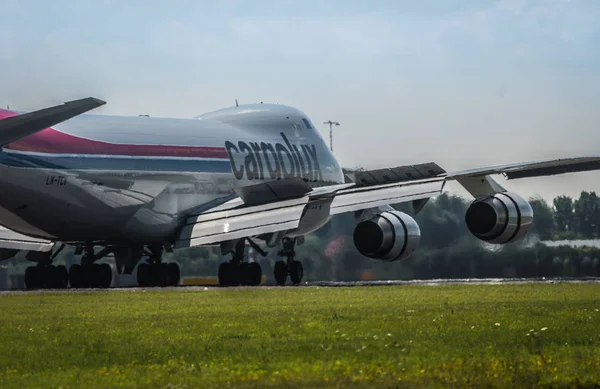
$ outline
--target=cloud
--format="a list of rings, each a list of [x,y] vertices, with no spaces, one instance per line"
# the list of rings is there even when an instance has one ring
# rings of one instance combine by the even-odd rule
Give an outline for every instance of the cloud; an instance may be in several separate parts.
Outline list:
[[[346,166],[382,167],[434,160],[449,170],[521,160],[598,152],[600,117],[595,103],[600,97],[600,66],[597,52],[600,11],[595,2],[503,1],[446,2],[437,0],[360,2],[289,0],[263,2],[174,0],[172,4],[134,0],[126,2],[81,1],[76,4],[65,0],[51,2],[5,0],[0,18],[0,104],[30,109],[91,94],[109,101],[99,112],[189,117],[233,103],[235,97],[243,103],[263,100],[299,106],[317,123],[330,119],[342,122],[335,134],[335,151]],[[565,191],[559,184],[572,181],[551,179],[540,183],[547,193]],[[599,187],[599,180],[592,175],[582,175]],[[576,190],[586,186],[579,181]]]

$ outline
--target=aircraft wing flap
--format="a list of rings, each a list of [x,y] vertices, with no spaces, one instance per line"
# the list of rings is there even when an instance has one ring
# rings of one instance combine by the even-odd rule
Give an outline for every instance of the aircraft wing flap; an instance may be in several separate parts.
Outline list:
[[[394,204],[422,199],[427,199],[440,194],[444,185],[444,180],[439,178],[438,179],[419,181],[404,184],[372,187],[364,188],[353,188],[339,191],[334,198],[330,208],[330,214],[333,215],[365,209],[377,207],[390,204]]]
[[[262,205],[215,212],[209,212],[188,218],[186,224],[181,231],[175,247],[180,248],[204,245],[245,237],[297,228],[309,198],[304,198],[289,200]]]
[[[0,226],[0,248],[5,249],[46,252],[52,250],[55,242],[35,238],[15,232],[5,227]]]

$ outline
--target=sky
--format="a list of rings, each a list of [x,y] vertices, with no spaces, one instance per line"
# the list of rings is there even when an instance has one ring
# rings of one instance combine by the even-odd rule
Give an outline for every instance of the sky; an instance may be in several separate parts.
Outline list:
[[[268,102],[290,105],[303,110],[315,124],[334,119],[342,124],[334,129],[334,152],[344,167],[378,168],[434,161],[448,171],[500,163],[600,153],[600,2],[596,0],[425,0],[417,1],[287,0],[151,1],[133,0],[2,0],[0,16],[0,105],[20,110],[31,110],[91,95],[109,102],[95,112],[109,114],[190,117],[234,104],[236,97],[241,103]],[[561,194],[576,196],[583,190],[600,191],[600,171],[552,177],[501,182],[508,188],[527,196],[539,195],[547,200]],[[322,135],[328,139],[328,127],[320,124]]]

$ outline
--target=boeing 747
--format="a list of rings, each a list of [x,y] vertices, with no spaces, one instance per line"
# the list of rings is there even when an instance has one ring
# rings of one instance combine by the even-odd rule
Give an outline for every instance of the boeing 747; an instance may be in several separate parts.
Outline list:
[[[471,234],[488,243],[503,244],[522,239],[532,226],[533,210],[524,198],[503,188],[492,176],[498,174],[514,179],[600,169],[600,155],[516,163],[448,173],[433,162],[345,174],[308,116],[295,108],[274,104],[239,105],[187,119],[96,115],[86,113],[106,103],[91,97],[28,113],[0,110],[0,259],[10,258],[23,249],[27,259],[37,264],[26,269],[25,281],[28,288],[109,287],[114,279],[110,265],[97,263],[109,255],[114,256],[118,274],[135,274],[140,286],[178,285],[181,271],[176,263],[164,263],[162,253],[196,246],[219,245],[223,256],[231,256],[219,266],[218,277],[220,285],[259,285],[263,273],[259,263],[244,261],[248,244],[264,255],[263,247],[283,245],[273,271],[277,284],[302,282],[303,265],[295,259],[296,246],[307,235],[325,225],[335,215],[352,211],[355,217],[354,245],[363,256],[382,261],[406,260],[419,246],[420,228],[411,215],[393,209],[390,205],[409,201],[417,214],[429,199],[441,193],[447,181],[456,180],[474,197],[464,217]],[[82,261],[67,268],[52,262],[65,246],[74,246]]]

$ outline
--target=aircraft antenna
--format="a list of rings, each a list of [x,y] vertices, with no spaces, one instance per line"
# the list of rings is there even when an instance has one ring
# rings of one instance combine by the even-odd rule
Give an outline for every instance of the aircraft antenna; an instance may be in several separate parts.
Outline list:
[[[339,124],[341,123],[329,120],[325,122],[324,123],[324,124],[328,124],[330,128],[330,150],[333,151],[332,142],[333,144],[333,136],[332,129],[333,125],[337,126],[341,125]]]
[[[239,106],[237,98],[235,100],[236,107],[240,107]]]

